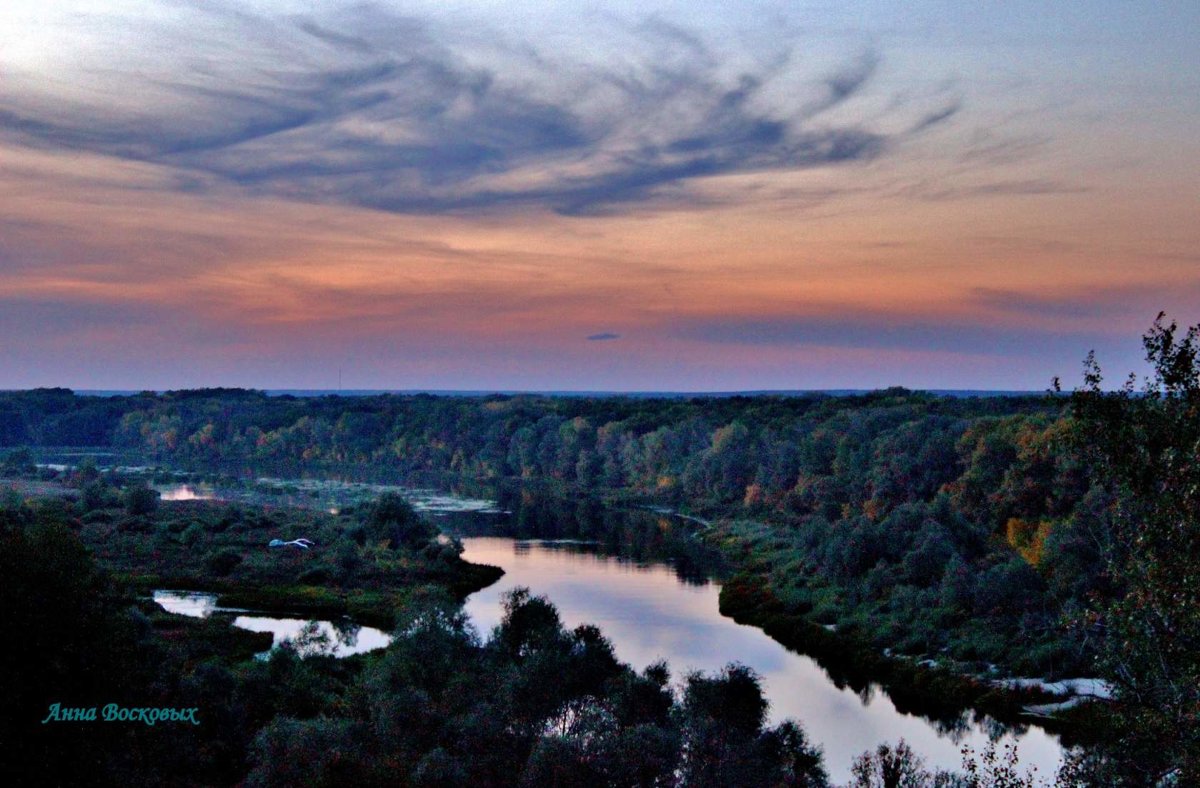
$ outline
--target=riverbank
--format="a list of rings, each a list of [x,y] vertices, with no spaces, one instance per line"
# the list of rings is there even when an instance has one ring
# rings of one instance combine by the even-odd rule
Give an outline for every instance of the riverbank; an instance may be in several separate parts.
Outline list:
[[[135,479],[92,472],[88,479],[0,479],[0,489],[9,490],[6,505],[19,518],[44,516],[70,523],[82,543],[92,550],[98,564],[124,586],[144,595],[161,588],[217,593],[221,606],[250,608],[277,614],[337,619],[346,615],[364,624],[390,630],[400,612],[431,597],[444,597],[457,603],[500,578],[502,569],[463,562],[456,542],[436,539],[437,532],[402,503],[396,515],[409,524],[372,521],[373,511],[368,504],[339,516],[320,509],[255,505],[212,500],[159,500]],[[412,533],[407,543],[398,542],[400,533]],[[297,539],[306,539],[311,547],[298,546]]]
[[[111,578],[79,535],[100,535],[149,548],[124,557],[122,565],[178,565],[189,552],[215,575],[276,576],[324,570],[317,545],[328,545],[374,565],[356,568],[365,580],[412,576],[416,565],[454,564],[441,556],[443,542],[427,552],[415,537],[425,537],[395,501],[381,503],[363,519],[367,539],[340,543],[305,517],[266,519],[274,528],[304,522],[313,547],[267,547],[258,537],[266,522],[247,527],[254,541],[239,566],[215,560],[242,530],[226,522],[219,552],[205,551],[203,510],[193,508],[184,528],[172,530],[172,507],[129,521],[115,511],[85,522],[57,500],[0,507],[0,564],[11,645],[4,650],[0,681],[7,706],[0,718],[0,771],[16,784],[385,785],[663,784],[682,781],[708,785],[713,770],[735,785],[775,785],[798,777],[807,784],[825,784],[821,754],[792,723],[769,728],[758,709],[767,707],[756,675],[732,666],[714,674],[689,674],[677,692],[662,665],[637,672],[615,658],[612,645],[595,626],[564,627],[552,602],[518,591],[504,596],[502,621],[483,643],[449,593],[411,604],[388,646],[343,659],[317,642],[325,631],[303,625],[295,648],[276,648],[256,659],[273,636],[240,632],[234,615],[197,619],[168,615]],[[100,707],[138,710],[138,725],[93,725]],[[354,628],[333,626],[351,642]]]
[[[773,725],[791,718],[804,726],[807,738],[824,749],[828,770],[840,786],[850,780],[849,765],[862,752],[902,738],[934,768],[960,769],[964,745],[980,754],[994,740],[999,748],[1015,746],[1024,765],[1036,765],[1040,773],[1053,775],[1063,757],[1058,739],[1036,724],[1005,725],[981,713],[936,720],[901,708],[875,683],[858,688],[834,679],[815,659],[782,645],[759,627],[742,625],[720,611],[720,582],[694,584],[679,576],[671,562],[638,561],[602,552],[595,545],[518,540],[508,537],[474,537],[464,539],[464,558],[502,566],[507,574],[498,584],[472,596],[464,607],[479,632],[490,632],[501,618],[504,591],[523,585],[555,602],[568,628],[594,623],[612,642],[618,658],[641,670],[664,659],[676,681],[694,670],[712,672],[736,660],[757,672],[770,705],[767,713]],[[657,521],[641,511],[629,513],[633,519]]]
[[[578,507],[596,499],[609,507],[643,509],[677,520],[698,539],[720,549],[733,565],[736,574],[722,598],[722,611],[741,623],[757,626],[788,647],[824,660],[834,678],[858,687],[881,683],[905,710],[946,721],[972,708],[1010,722],[1027,719],[1024,709],[1057,716],[1051,723],[1057,730],[1069,727],[1074,716],[1059,694],[998,686],[988,680],[1018,671],[1018,667],[998,663],[998,673],[980,677],[978,666],[946,658],[946,654],[913,652],[900,643],[879,638],[879,632],[834,625],[788,603],[775,592],[773,573],[796,557],[792,543],[778,539],[791,531],[785,523],[750,523],[733,519],[737,508],[711,506],[698,512],[682,511],[657,498],[625,489],[587,490],[559,480],[483,480],[448,472],[408,476],[409,483],[455,489],[482,500],[496,484],[518,486],[507,505],[516,508],[533,490],[533,499],[569,499]],[[125,517],[135,528],[164,530],[164,537],[137,570],[113,562],[108,565],[139,589],[174,588],[218,592],[221,605],[320,618],[348,617],[386,630],[416,595],[447,592],[458,601],[498,580],[502,570],[469,564],[443,550],[435,561],[380,561],[379,554],[364,563],[361,545],[337,556],[334,542],[321,536],[323,560],[291,550],[262,561],[241,562],[227,578],[208,565],[226,548],[263,556],[262,546],[271,538],[321,534],[324,528],[353,529],[354,509],[337,515],[311,508],[301,517],[275,505],[265,514],[245,518],[236,505],[207,501],[164,501],[150,524]],[[122,515],[111,509],[87,513],[83,534],[103,556],[114,557],[113,530],[103,527]],[[753,595],[737,600],[739,586],[770,588],[770,598],[756,608]],[[360,576],[362,563],[387,567],[383,574],[364,584]],[[182,534],[199,521],[205,534],[189,546]],[[329,502],[316,496],[307,500],[314,507],[323,507]],[[535,533],[538,537],[564,538],[575,534]],[[559,515],[552,510],[533,519],[553,519]],[[624,538],[609,547],[627,550]],[[258,568],[247,576],[243,570],[254,563]],[[295,570],[279,574],[279,564]],[[138,554],[136,544],[122,552]]]
[[[723,585],[720,597],[720,612],[739,623],[759,628],[783,646],[814,658],[835,682],[863,693],[873,684],[886,691],[898,710],[935,720],[952,727],[968,712],[983,713],[1004,724],[1019,726],[1028,724],[1036,716],[1038,725],[1062,736],[1068,746],[1088,737],[1078,727],[1082,715],[1071,715],[1081,704],[1057,705],[1062,695],[1040,685],[1009,685],[915,659],[886,655],[858,637],[837,632],[789,611],[753,576],[739,573]],[[1030,708],[1042,707],[1058,713],[1031,714]],[[1088,714],[1090,728],[1094,723],[1094,714]]]

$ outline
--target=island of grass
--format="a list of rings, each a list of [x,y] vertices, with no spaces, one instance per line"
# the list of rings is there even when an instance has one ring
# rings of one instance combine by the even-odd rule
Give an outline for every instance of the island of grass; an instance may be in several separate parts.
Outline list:
[[[498,567],[475,565],[461,559],[461,543],[441,535],[399,495],[386,494],[369,506],[335,515],[312,509],[264,507],[200,500],[164,502],[149,506],[134,504],[141,488],[133,484],[123,492],[114,487],[90,501],[75,501],[74,509],[86,508],[78,519],[79,540],[92,550],[99,564],[131,588],[147,593],[161,588],[215,592],[220,606],[330,619],[348,615],[359,623],[391,629],[398,612],[419,596],[444,593],[459,601],[496,581],[503,573]],[[291,543],[298,539],[310,540],[311,548]],[[66,500],[44,506],[69,506]],[[272,539],[285,544],[271,548]]]

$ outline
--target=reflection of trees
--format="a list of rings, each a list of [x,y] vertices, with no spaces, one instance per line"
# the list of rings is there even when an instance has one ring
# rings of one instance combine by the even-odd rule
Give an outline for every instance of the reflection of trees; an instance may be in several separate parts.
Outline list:
[[[521,540],[576,540],[587,543],[580,551],[643,563],[669,563],[679,581],[690,586],[702,586],[726,573],[726,566],[720,554],[696,537],[696,524],[659,512],[613,508],[594,498],[567,498],[533,484],[484,484],[459,481],[449,486],[453,495],[496,501],[503,514],[472,512],[448,512],[438,518],[438,526],[446,532],[463,536],[505,536]],[[342,488],[350,484],[408,484],[433,485],[433,480],[393,474],[381,474],[357,467],[344,469],[340,477],[333,469],[327,474],[334,482],[304,481],[302,494],[286,498],[299,506],[336,506],[345,513],[377,495],[373,487],[370,495]],[[279,479],[303,479],[308,475],[303,468],[277,464],[259,464],[254,470],[240,469],[245,488],[229,496],[252,503],[280,503],[284,490],[257,483],[258,477],[269,476]]]
[[[637,563],[659,563],[671,565],[677,578],[687,585],[701,586],[724,574],[726,566],[721,555],[696,537],[694,524],[680,518],[649,511],[612,508],[597,500],[589,498],[570,500],[526,486],[491,490],[501,509],[510,512],[508,516],[467,514],[452,516],[443,521],[449,531],[465,536],[504,536],[518,540],[571,541],[571,551],[615,557]]]
[[[319,621],[309,620],[295,636],[285,639],[280,647],[292,651],[301,658],[305,658],[317,656],[332,656],[337,648]]]
[[[1011,734],[1015,737],[1020,737],[1025,735],[1029,730],[1029,725],[1020,723],[1005,723],[986,715],[977,721],[990,740],[995,741],[1006,735]]]
[[[795,644],[787,646],[792,651],[803,654],[813,660],[831,683],[839,689],[853,691],[865,706],[880,693],[885,693],[899,713],[918,716],[930,723],[940,734],[959,744],[974,727],[980,727],[992,740],[1008,734],[1022,735],[1030,729],[1027,724],[1005,722],[962,706],[962,702],[948,695],[918,689],[914,684],[914,676],[903,673],[891,674],[886,664],[835,641],[815,641],[808,643],[808,649],[798,649]]]
[[[956,716],[945,716],[930,720],[939,734],[948,738],[957,745],[962,743],[972,726],[972,715],[966,710]],[[984,728],[990,740],[996,738],[992,728]],[[992,719],[991,722],[1004,728],[1002,724]],[[999,735],[1004,734],[1002,729]]]
[[[330,622],[338,645],[339,644],[346,649],[353,648],[357,643],[358,636],[362,628],[349,618],[341,618]]]

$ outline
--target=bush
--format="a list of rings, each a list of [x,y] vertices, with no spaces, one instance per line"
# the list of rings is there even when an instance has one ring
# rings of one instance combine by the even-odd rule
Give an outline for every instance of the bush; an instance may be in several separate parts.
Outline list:
[[[388,540],[393,549],[422,547],[435,534],[435,530],[421,518],[409,503],[400,495],[393,493],[384,493],[369,510],[365,523],[365,537],[372,541]]]
[[[115,490],[104,482],[100,480],[93,480],[83,485],[80,492],[79,507],[82,514],[105,508],[110,508],[118,504],[118,498]]]
[[[191,547],[197,544],[205,535],[205,530],[200,523],[194,522],[182,531],[179,538],[184,545]]]
[[[241,553],[232,549],[225,549],[217,553],[210,555],[206,560],[206,566],[209,571],[215,575],[223,577],[228,575],[238,566],[243,562],[243,557]]]
[[[131,515],[145,515],[150,514],[157,510],[161,494],[145,485],[128,487],[123,494],[125,510]]]
[[[305,571],[300,574],[298,578],[299,582],[306,585],[324,585],[330,580],[330,574],[329,570],[323,567],[316,567]]]

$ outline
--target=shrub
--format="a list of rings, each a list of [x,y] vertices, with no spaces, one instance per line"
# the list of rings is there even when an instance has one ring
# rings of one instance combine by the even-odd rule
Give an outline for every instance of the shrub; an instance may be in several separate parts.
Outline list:
[[[211,573],[223,577],[228,575],[243,562],[243,557],[241,553],[232,549],[225,549],[210,555],[206,560],[206,566]]]
[[[179,538],[184,545],[191,547],[197,544],[205,535],[205,530],[200,523],[194,522],[182,531]]]

